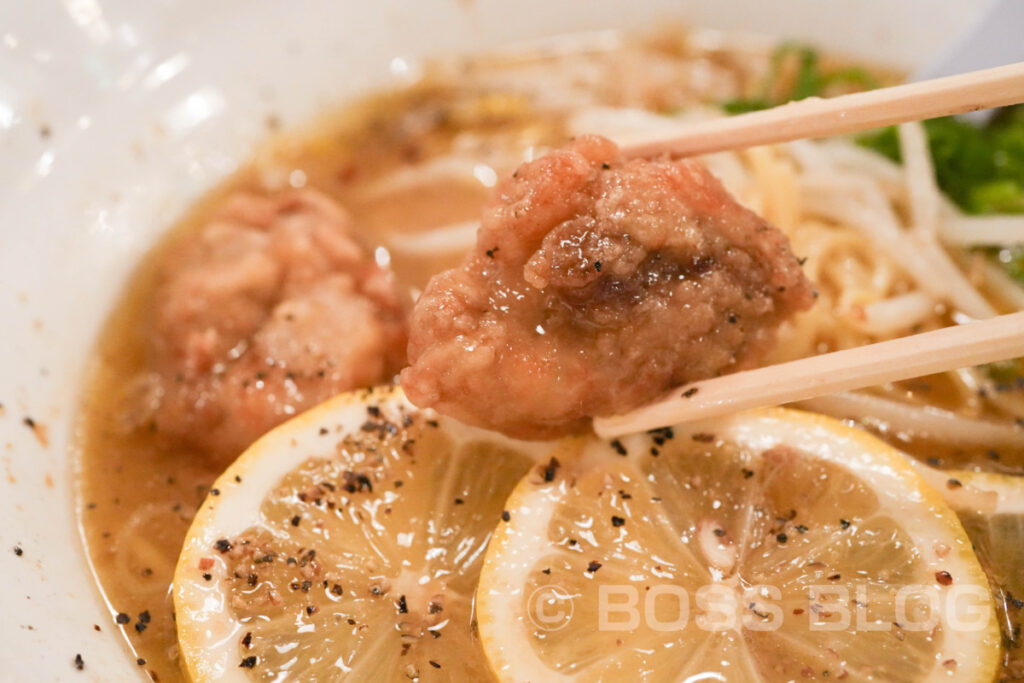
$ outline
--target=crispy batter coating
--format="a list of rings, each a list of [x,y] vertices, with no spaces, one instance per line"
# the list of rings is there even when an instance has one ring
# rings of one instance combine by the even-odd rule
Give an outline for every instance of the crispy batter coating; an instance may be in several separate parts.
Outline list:
[[[778,323],[813,304],[813,293],[783,233],[737,203],[707,171],[693,161],[623,160],[613,142],[589,135],[523,166],[499,187],[484,214],[475,249],[460,267],[434,276],[415,306],[410,326],[409,366],[402,374],[402,384],[412,400],[468,422],[524,438],[545,438],[585,429],[590,417],[618,414],[651,400],[670,387],[752,366],[771,346]]]
[[[378,266],[351,235],[348,215],[332,200],[314,191],[305,190],[268,197],[242,193],[229,197],[221,211],[197,235],[177,248],[165,261],[158,293],[152,337],[149,341],[151,374],[145,379],[155,388],[153,422],[161,433],[202,452],[229,461],[263,433],[288,418],[340,392],[392,380],[405,361],[407,308],[390,272]]]

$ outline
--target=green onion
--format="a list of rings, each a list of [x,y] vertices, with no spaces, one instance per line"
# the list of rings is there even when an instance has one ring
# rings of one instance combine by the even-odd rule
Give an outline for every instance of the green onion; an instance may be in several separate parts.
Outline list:
[[[867,90],[878,87],[878,83],[866,69],[854,66],[825,71],[820,66],[818,53],[814,48],[796,43],[784,43],[776,48],[772,55],[771,68],[758,94],[752,97],[735,99],[722,103],[723,108],[730,114],[736,114],[765,109],[791,101],[822,95],[831,86],[839,84],[851,84]],[[773,95],[782,76],[784,67],[789,59],[797,59],[797,69],[792,88],[781,96]]]

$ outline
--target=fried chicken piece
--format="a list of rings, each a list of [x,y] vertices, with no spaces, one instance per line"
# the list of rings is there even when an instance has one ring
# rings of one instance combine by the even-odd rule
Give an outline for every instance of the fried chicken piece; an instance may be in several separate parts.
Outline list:
[[[149,340],[151,377],[156,378],[157,398],[151,419],[160,433],[217,459],[228,463],[259,436],[286,419],[342,391],[392,380],[405,361],[407,306],[389,271],[379,266],[352,236],[348,214],[330,198],[309,189],[267,197],[242,192],[229,197],[221,211],[194,237],[176,248],[165,261],[158,290],[153,331]]]
[[[670,387],[749,367],[767,353],[779,323],[813,303],[813,293],[783,233],[737,203],[707,171],[691,160],[624,160],[612,141],[588,135],[523,166],[500,185],[484,213],[475,249],[459,267],[433,277],[415,306],[410,325],[409,367],[402,372],[402,384],[409,397],[420,406],[429,406],[471,424],[495,429],[520,438],[546,438],[586,429],[590,417],[622,413],[655,398]]]

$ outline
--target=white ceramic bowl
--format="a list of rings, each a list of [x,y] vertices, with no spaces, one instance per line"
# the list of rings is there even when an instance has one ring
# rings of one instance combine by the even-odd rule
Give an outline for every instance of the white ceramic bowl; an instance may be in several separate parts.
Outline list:
[[[571,31],[645,27],[666,16],[697,25],[804,39],[835,49],[912,68],[932,56],[959,33],[987,3],[933,0],[926,5],[916,0],[652,0],[626,3],[619,0],[379,0],[371,4],[342,0],[164,0],[145,2],[126,0],[6,0],[0,8],[0,404],[0,679],[14,681],[132,680],[141,673],[129,658],[86,565],[73,508],[74,420],[83,367],[107,311],[140,256],[193,199],[241,163],[262,137],[265,118],[272,112],[287,125],[303,121],[324,105],[415,75],[417,62],[423,55],[467,51]],[[24,423],[27,416],[49,430],[45,448]],[[72,666],[76,652],[85,660],[84,672]]]

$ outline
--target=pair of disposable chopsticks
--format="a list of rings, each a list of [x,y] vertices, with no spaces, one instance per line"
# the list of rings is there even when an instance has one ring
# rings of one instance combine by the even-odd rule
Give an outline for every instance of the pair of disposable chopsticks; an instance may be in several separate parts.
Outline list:
[[[594,419],[595,432],[608,438],[673,424],[712,417],[756,407],[782,404],[929,374],[1024,356],[1024,311],[901,338],[697,382],[669,391],[662,399],[622,415]],[[809,138],[825,137],[896,124],[1015,104],[1024,102],[1024,62],[1013,65],[827,99],[812,98],[758,112],[696,124],[684,136],[626,147],[622,152],[630,157],[687,156]]]
[[[622,415],[594,420],[595,432],[608,438],[688,421],[714,417],[757,407],[782,404],[950,370],[1024,356],[1024,311],[933,331],[732,374],[690,384],[670,391],[660,400]]]

